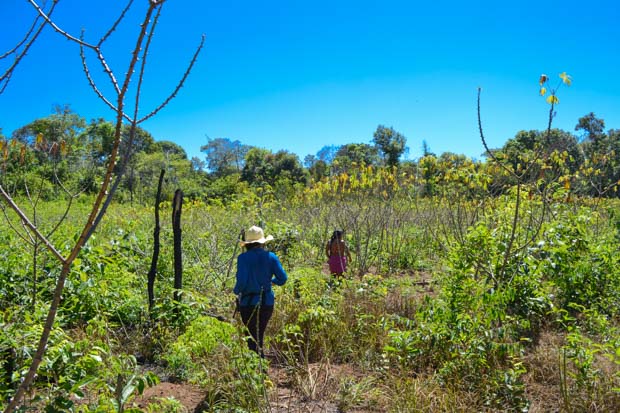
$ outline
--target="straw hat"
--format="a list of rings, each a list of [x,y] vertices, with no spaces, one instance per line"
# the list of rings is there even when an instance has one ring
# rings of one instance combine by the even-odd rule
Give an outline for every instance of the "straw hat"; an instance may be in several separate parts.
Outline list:
[[[270,235],[266,237],[264,235],[263,229],[257,226],[251,226],[245,233],[245,240],[240,242],[241,245],[244,245],[254,243],[258,243],[263,244],[269,241],[273,240],[273,236]]]

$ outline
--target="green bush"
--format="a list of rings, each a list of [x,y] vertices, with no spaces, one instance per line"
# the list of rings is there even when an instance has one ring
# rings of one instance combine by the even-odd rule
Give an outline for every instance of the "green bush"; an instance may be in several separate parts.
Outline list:
[[[168,371],[179,380],[185,380],[199,385],[205,389],[207,394],[205,401],[211,411],[227,411],[233,407],[240,407],[254,412],[264,406],[266,388],[269,384],[265,370],[265,362],[248,349],[241,329],[211,317],[203,316],[190,323],[186,330],[167,350],[163,357],[168,364]]]

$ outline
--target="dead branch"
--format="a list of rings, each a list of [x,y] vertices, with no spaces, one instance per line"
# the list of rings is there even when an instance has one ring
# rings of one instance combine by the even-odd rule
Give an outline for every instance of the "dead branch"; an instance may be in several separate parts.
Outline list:
[[[139,105],[142,87],[144,74],[145,69],[149,50],[152,39],[155,32],[155,28],[157,25],[163,7],[160,7],[158,10],[153,23],[152,22],[152,27],[148,35],[145,47],[144,48],[140,65],[140,73],[138,77],[138,84],[136,90],[135,99],[135,103],[133,119],[134,123],[138,116]]]
[[[113,24],[108,31],[100,40],[97,45],[97,47],[101,47],[101,46],[111,35],[113,33],[124,18],[127,12],[130,8],[133,3],[133,0],[129,0],[127,5],[123,10],[117,19]]]
[[[81,233],[67,257],[63,257],[28,218],[0,184],[0,195],[34,234],[52,252],[62,265],[62,269],[57,281],[53,297],[35,355],[27,373],[5,411],[12,413],[16,410],[35,377],[39,366],[43,358],[59,305],[61,296],[67,276],[71,269],[72,264],[96,228],[109,204],[116,189],[114,184],[109,192],[114,175],[122,134],[123,120],[128,118],[124,112],[126,95],[138,61],[146,39],[146,47],[150,43],[151,35],[147,36],[147,32],[150,26],[152,34],[157,18],[153,24],[149,24],[153,13],[161,7],[165,0],[150,0],[131,57],[125,77],[121,86],[117,81],[113,72],[106,62],[100,46],[112,33],[125,15],[131,4],[131,0],[119,17],[97,45],[91,44],[66,32],[54,23],[37,4],[34,0],[28,0],[40,16],[62,36],[79,45],[86,76],[97,96],[116,113],[116,121],[114,139],[103,181]],[[91,76],[85,61],[84,48],[93,50],[115,89],[117,102],[115,106],[100,92]],[[185,81],[196,59],[204,41],[204,37],[181,81],[171,96],[145,119],[149,118],[170,102]],[[137,115],[140,94],[138,89],[134,111],[136,117]],[[115,185],[124,172],[126,161],[116,177]],[[136,123],[135,116],[131,123],[132,135],[135,134]],[[139,80],[140,86],[144,75],[144,68],[140,69]],[[131,140],[126,159],[131,155]]]
[[[16,68],[22,60],[32,45],[38,38],[43,29],[47,23],[46,19],[38,25],[39,17],[38,15],[34,20],[32,25],[22,40],[14,47],[0,57],[1,60],[16,53],[16,56],[14,62],[0,77],[0,94],[2,94],[6,88]],[[58,0],[54,0],[47,16],[51,16]],[[24,47],[20,54],[17,51],[23,44]]]
[[[84,52],[84,47],[80,44],[80,55],[84,72],[89,83],[89,84],[95,93],[112,111],[116,112],[117,110],[116,106],[107,99],[99,89],[96,84],[90,73],[86,60],[86,56]]]
[[[7,193],[0,184],[0,195],[4,200],[19,217],[26,226],[50,251],[60,262],[64,264],[66,260],[64,258],[60,253],[51,243],[38,229],[29,219],[22,211],[19,207],[13,200],[11,196]]]
[[[58,33],[67,39],[82,45],[96,50],[96,46],[89,44],[70,34],[56,25],[54,21],[52,21],[49,13],[45,13],[35,0],[28,0],[31,5],[44,20],[48,24]],[[60,0],[54,0],[54,6],[58,1]]]
[[[196,61],[203,46],[204,46],[205,36],[203,35],[200,43],[196,50],[192,59],[187,69],[182,78],[175,89],[168,97],[165,101],[149,114],[142,118],[137,122],[139,124],[154,116],[156,114],[162,109],[174,98],[175,98],[181,88],[189,75]]]

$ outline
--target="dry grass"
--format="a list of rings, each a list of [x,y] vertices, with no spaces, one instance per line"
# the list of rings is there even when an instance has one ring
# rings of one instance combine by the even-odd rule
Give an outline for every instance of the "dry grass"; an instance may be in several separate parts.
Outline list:
[[[560,380],[561,380],[558,361],[559,359],[559,350],[564,343],[564,338],[560,334],[549,332],[543,332],[540,336],[537,344],[525,357],[524,362],[527,372],[524,376],[527,398],[531,401],[530,412],[534,413],[551,412],[559,411],[559,408],[562,404],[562,396],[560,390]]]
[[[596,357],[592,368],[596,373],[595,379],[583,386],[578,385],[574,377],[577,373],[575,367],[570,361],[566,363],[566,370],[563,375],[562,347],[565,343],[564,335],[554,332],[543,332],[538,343],[525,357],[525,364],[527,371],[524,377],[527,396],[531,403],[530,413],[555,412],[613,412],[620,411],[620,393],[612,389],[619,386],[617,372],[618,367],[610,360],[601,356]],[[564,395],[562,391],[563,386],[566,389]]]

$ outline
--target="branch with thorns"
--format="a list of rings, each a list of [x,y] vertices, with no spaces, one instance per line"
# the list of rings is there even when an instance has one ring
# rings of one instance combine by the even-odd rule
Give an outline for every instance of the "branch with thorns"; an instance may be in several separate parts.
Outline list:
[[[88,83],[100,100],[116,114],[114,138],[112,148],[109,153],[107,169],[98,193],[92,204],[90,213],[80,235],[67,256],[63,256],[49,239],[49,235],[43,234],[0,183],[0,196],[9,208],[15,212],[25,227],[55,256],[63,268],[58,277],[52,300],[36,352],[33,357],[31,365],[6,409],[6,412],[13,412],[17,410],[26,392],[33,382],[44,355],[59,305],[66,278],[75,259],[97,227],[113,197],[131,155],[131,149],[137,125],[152,117],[167,105],[177,94],[187,79],[204,44],[204,35],[181,79],[170,95],[158,106],[144,117],[138,119],[140,99],[148,52],[154,31],[165,0],[150,0],[122,83],[118,82],[112,69],[108,64],[102,50],[105,43],[125,17],[134,0],[130,0],[110,28],[96,44],[85,42],[83,33],[78,37],[61,28],[51,18],[51,13],[59,0],[53,0],[53,5],[46,13],[35,0],[27,0],[37,12],[35,21],[24,39],[14,48],[0,57],[4,58],[15,53],[21,45],[25,45],[13,64],[0,78],[0,94],[4,91],[11,76],[31,45],[35,42],[44,26],[49,24],[59,35],[79,45],[82,63]],[[86,59],[86,50],[93,51],[112,85],[115,92],[116,105],[103,94],[91,74]],[[140,65],[138,83],[132,117],[124,111],[127,92],[137,65]],[[115,169],[119,153],[124,119],[131,125],[127,148],[120,170]],[[154,12],[156,16],[151,23]]]

